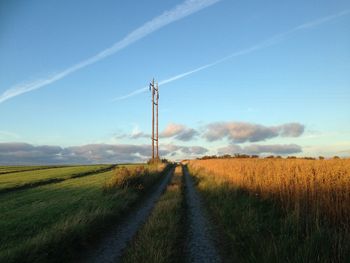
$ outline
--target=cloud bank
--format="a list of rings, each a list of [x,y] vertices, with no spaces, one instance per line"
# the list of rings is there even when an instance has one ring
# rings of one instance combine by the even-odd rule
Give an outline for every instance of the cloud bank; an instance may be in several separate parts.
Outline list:
[[[50,146],[46,145],[42,146],[36,146],[26,143],[0,143],[0,165],[14,165],[37,164],[83,164],[106,163],[144,162],[150,158],[151,152],[151,145],[114,144],[92,144],[80,146],[76,146],[64,148],[59,146]],[[206,148],[199,146],[182,146],[169,144],[167,145],[160,145],[160,155],[163,157],[170,157],[179,154],[185,154],[188,156],[194,156],[208,152]]]
[[[111,144],[92,144],[80,146],[65,147],[45,145],[41,146],[36,146],[26,143],[0,143],[0,165],[18,165],[41,164],[86,164],[109,163],[144,162],[150,158],[151,150],[151,145]],[[233,154],[237,153],[254,154],[270,154],[283,155],[301,153],[302,149],[299,145],[293,144],[281,144],[263,145],[253,144],[242,147],[242,146],[232,144],[226,147],[220,148],[217,151],[218,154]],[[185,146],[170,144],[160,145],[160,154],[162,157],[169,158],[176,156],[183,156],[180,158],[193,158],[201,156],[209,152],[207,148],[200,146]]]
[[[203,136],[206,140],[211,142],[224,139],[227,139],[235,143],[254,142],[262,141],[280,136],[285,137],[298,137],[302,135],[305,129],[304,125],[297,123],[290,123],[284,124],[277,126],[266,126],[258,124],[243,122],[217,122],[206,125]]]
[[[280,155],[295,154],[303,152],[301,146],[294,144],[285,144],[263,145],[254,144],[243,147],[242,147],[238,145],[230,145],[226,147],[220,148],[218,150],[218,154],[221,155],[226,154],[230,154],[232,155],[237,153],[244,154],[257,154],[255,155],[264,154],[271,154]]]
[[[264,125],[246,122],[238,122],[232,121],[230,122],[216,122],[210,123],[199,129],[191,128],[182,124],[172,123],[168,124],[163,131],[160,132],[159,137],[165,139],[170,138],[185,142],[193,140],[199,137],[203,138],[209,142],[219,141],[225,139],[230,141],[233,143],[258,142],[279,137],[299,137],[304,133],[305,127],[304,125],[296,122],[287,123],[274,126],[266,126]],[[125,138],[132,139],[151,138],[151,135],[143,132],[137,127],[129,134],[124,134],[116,136],[118,139]]]
[[[0,103],[17,96],[46,86],[63,78],[87,66],[95,63],[118,52],[133,43],[162,28],[165,26],[188,16],[214,4],[221,0],[186,0],[181,4],[170,10],[169,10],[147,22],[127,35],[121,40],[117,42],[110,47],[89,58],[74,65],[60,72],[42,79],[34,80],[35,81],[19,84],[14,86],[5,91],[0,97]]]

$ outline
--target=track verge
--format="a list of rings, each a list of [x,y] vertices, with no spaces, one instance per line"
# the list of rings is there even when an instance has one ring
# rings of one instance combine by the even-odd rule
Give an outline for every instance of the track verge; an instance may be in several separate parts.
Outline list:
[[[148,196],[146,198],[143,203],[140,204],[134,209],[113,229],[105,236],[95,249],[90,250],[82,260],[81,262],[118,262],[124,250],[136,234],[140,227],[145,223],[153,208],[155,204],[168,185],[173,174],[175,168],[171,168],[171,169],[166,175],[155,190]]]

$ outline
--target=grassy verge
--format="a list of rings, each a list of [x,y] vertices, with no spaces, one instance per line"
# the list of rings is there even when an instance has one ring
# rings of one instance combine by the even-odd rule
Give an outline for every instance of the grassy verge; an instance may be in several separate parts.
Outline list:
[[[130,247],[128,248],[122,261],[123,263],[142,262],[151,262],[155,263],[168,262],[179,262],[179,256],[181,249],[179,241],[182,237],[182,229],[181,227],[183,198],[182,193],[182,174],[181,167],[178,166],[170,184],[167,188],[165,192],[157,203],[148,220],[139,232],[137,236]]]
[[[110,171],[104,173],[67,180],[59,183],[48,185],[0,196],[0,262],[66,262],[72,259],[79,249],[94,241],[99,232],[104,230],[117,219],[121,217],[129,207],[141,199],[146,189],[140,190],[136,188],[115,186],[113,190],[106,192],[103,187],[116,176],[117,171]],[[153,169],[152,176],[156,181],[161,174]]]
[[[348,262],[350,255],[350,235],[336,227],[321,221],[317,224],[310,222],[306,229],[300,222],[300,217],[291,210],[287,211],[280,206],[274,199],[268,198],[261,198],[261,196],[254,194],[235,186],[230,182],[216,178],[203,170],[197,172],[191,169],[191,172],[195,177],[197,181],[197,187],[204,198],[213,217],[222,233],[225,245],[223,251],[226,256],[227,262],[293,262],[297,263],[308,262]]]

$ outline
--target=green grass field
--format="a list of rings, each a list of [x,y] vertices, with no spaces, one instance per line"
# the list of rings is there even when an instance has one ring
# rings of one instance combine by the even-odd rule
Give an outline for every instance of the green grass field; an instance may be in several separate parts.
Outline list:
[[[40,261],[47,262],[49,257],[51,262],[61,262],[72,257],[78,248],[94,239],[93,235],[97,233],[107,225],[111,220],[116,218],[141,196],[141,193],[132,188],[116,188],[106,193],[103,188],[115,175],[114,170],[89,176],[70,179],[60,182],[29,189],[4,194],[0,196],[0,262],[27,262]],[[45,176],[62,176],[62,168],[66,173],[67,177],[73,173],[94,169],[101,166],[89,167],[60,168],[53,169]],[[17,182],[19,177],[15,177]]]
[[[50,168],[46,169],[32,170],[28,167],[22,167],[30,171],[24,171],[4,174],[0,175],[0,193],[13,189],[20,188],[25,186],[29,186],[29,187],[38,183],[43,183],[55,180],[65,179],[89,172],[93,172],[101,169],[110,167],[110,165],[93,165],[89,166],[74,166],[70,167]]]
[[[6,173],[18,172],[23,171],[37,170],[42,169],[46,169],[51,167],[53,168],[55,167],[49,166],[0,166],[0,175]],[[64,167],[63,165],[62,167]]]

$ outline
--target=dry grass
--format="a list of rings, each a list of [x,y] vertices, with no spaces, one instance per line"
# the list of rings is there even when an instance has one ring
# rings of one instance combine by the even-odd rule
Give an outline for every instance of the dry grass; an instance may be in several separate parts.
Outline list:
[[[145,166],[143,165],[127,167],[117,167],[114,171],[114,176],[109,180],[105,182],[103,189],[104,192],[109,192],[114,190],[117,188],[131,188],[141,190],[143,190],[153,184],[156,179],[158,178],[160,173],[165,169],[166,165],[162,163],[160,164],[149,165]]]
[[[203,169],[216,178],[214,180],[224,181],[232,186],[242,188],[250,192],[263,198],[274,198],[279,202],[284,210],[289,211],[293,211],[298,218],[311,215],[316,223],[322,218],[335,225],[349,226],[350,214],[350,159],[314,160],[292,159],[224,159],[220,160],[205,160],[191,161],[190,166],[196,170]]]

